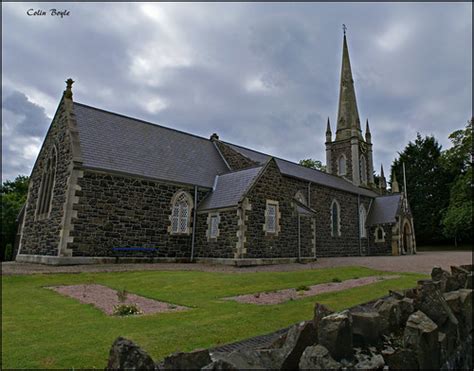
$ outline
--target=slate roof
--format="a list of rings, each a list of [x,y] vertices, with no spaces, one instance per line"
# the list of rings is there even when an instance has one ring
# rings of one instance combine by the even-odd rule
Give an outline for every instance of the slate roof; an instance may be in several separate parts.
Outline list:
[[[391,195],[383,196],[378,197],[373,200],[367,220],[367,225],[373,225],[387,223],[393,223],[397,220],[395,218],[397,214],[401,198],[401,194],[395,194]]]
[[[207,210],[227,207],[236,206],[243,197],[260,174],[264,166],[255,167],[228,173],[223,175],[217,176],[215,187],[212,193],[202,201],[199,206],[199,210]]]
[[[340,177],[317,170],[308,168],[286,160],[275,158],[277,164],[282,174],[289,176],[324,185],[330,187],[353,193],[359,194],[371,197],[376,197],[378,194],[370,190],[355,186],[350,182]],[[233,149],[252,160],[261,163],[265,163],[271,156],[263,153],[229,143],[225,143]]]
[[[227,166],[210,140],[136,119],[105,111],[78,103],[74,103],[74,108],[84,166],[94,168],[115,171],[143,176],[151,178],[207,187],[212,188],[215,176],[228,171]]]

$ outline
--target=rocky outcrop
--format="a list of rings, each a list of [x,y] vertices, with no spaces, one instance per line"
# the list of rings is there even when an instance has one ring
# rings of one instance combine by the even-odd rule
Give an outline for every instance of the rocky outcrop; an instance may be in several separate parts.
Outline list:
[[[154,369],[184,369],[225,370],[268,369],[359,369],[370,370],[393,369],[441,369],[445,370],[472,369],[472,289],[467,288],[472,270],[470,266],[452,267],[450,273],[436,266],[432,272],[432,279],[419,281],[416,288],[400,291],[392,291],[384,298],[357,306],[341,312],[333,313],[323,305],[316,303],[312,321],[302,322],[291,327],[275,341],[268,340],[265,346],[242,346],[242,341],[237,349],[232,351],[200,350],[188,353],[174,353],[155,366],[148,355],[132,342],[119,337],[112,347],[107,368]],[[255,339],[249,339],[248,344],[256,344]],[[270,338],[275,339],[275,334]]]
[[[118,337],[113,344],[110,350],[108,362],[105,370],[129,369],[127,370],[154,370],[155,366],[154,362],[148,354],[132,341],[121,337]]]

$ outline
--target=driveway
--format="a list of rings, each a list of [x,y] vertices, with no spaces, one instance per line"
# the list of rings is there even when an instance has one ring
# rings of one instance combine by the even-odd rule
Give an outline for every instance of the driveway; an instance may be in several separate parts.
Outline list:
[[[240,273],[255,272],[288,271],[314,269],[344,266],[362,266],[385,271],[430,273],[433,266],[437,265],[449,270],[450,265],[472,264],[472,251],[428,251],[409,256],[387,256],[320,258],[315,263],[301,264],[296,263],[266,266],[237,268],[230,266],[206,264],[147,263],[141,264],[111,264],[64,266],[51,266],[27,263],[5,262],[1,263],[2,275],[21,274],[50,273],[108,272],[150,270],[194,270],[212,272]]]

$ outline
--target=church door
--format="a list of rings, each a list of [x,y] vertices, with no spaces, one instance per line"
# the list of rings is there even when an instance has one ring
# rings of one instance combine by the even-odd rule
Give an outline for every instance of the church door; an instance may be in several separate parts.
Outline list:
[[[412,240],[410,223],[407,220],[404,224],[402,238],[402,244],[403,254],[412,254]]]

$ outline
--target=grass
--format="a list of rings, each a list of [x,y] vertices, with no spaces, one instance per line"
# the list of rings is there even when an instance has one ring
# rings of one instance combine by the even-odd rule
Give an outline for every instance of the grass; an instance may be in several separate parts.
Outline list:
[[[110,347],[116,337],[123,336],[137,342],[156,360],[178,350],[185,351],[222,344],[269,332],[312,317],[314,302],[319,301],[336,311],[385,295],[389,289],[401,289],[414,286],[417,280],[425,276],[419,274],[397,273],[401,277],[343,291],[318,295],[275,305],[263,306],[219,300],[224,297],[312,285],[328,282],[336,276],[342,280],[376,275],[387,275],[387,273],[360,267],[344,267],[309,271],[230,274],[188,271],[156,271],[66,274],[40,274],[25,276],[2,276],[2,368],[105,368]],[[83,304],[42,287],[56,285],[86,284],[89,283],[103,284],[112,288],[192,308],[186,312],[166,313],[143,316],[109,317],[91,305]]]

